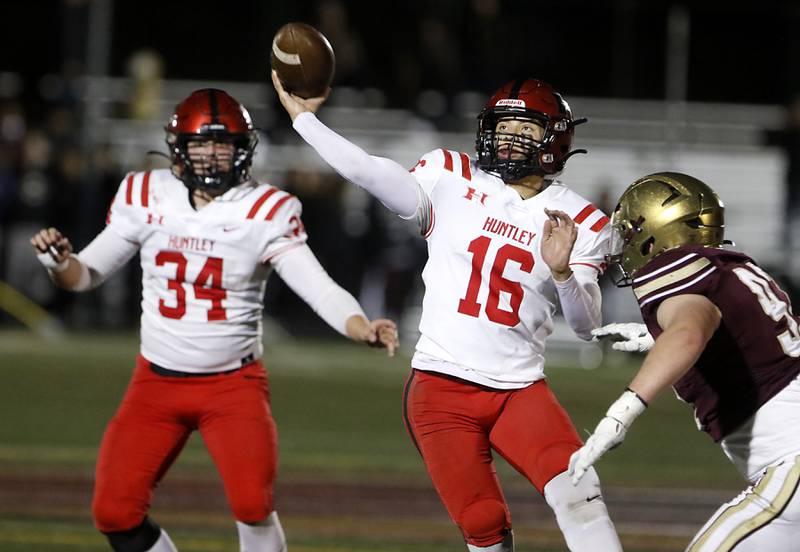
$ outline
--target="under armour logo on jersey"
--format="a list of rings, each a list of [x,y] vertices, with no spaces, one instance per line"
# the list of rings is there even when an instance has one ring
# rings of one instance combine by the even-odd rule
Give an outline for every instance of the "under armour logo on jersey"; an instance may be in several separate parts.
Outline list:
[[[164,219],[163,215],[153,215],[152,213],[148,213],[147,218],[147,224],[154,224],[163,225],[163,221]]]
[[[470,201],[474,200],[478,200],[482,205],[485,205],[485,201],[488,197],[488,194],[481,192],[477,192],[475,188],[467,187],[467,193],[462,197]]]
[[[413,172],[415,171],[417,167],[424,167],[426,163],[426,160],[422,159],[420,160],[419,160],[417,164],[409,170],[409,172]]]

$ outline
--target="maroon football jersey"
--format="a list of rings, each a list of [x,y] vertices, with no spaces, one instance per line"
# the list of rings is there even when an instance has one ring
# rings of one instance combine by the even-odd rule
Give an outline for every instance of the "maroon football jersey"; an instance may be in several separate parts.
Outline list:
[[[655,316],[662,300],[681,294],[704,295],[718,307],[722,315],[720,326],[710,340],[697,362],[674,386],[680,398],[694,405],[698,426],[717,442],[730,433],[755,413],[757,409],[780,391],[800,373],[800,332],[797,318],[793,315],[789,299],[769,275],[750,258],[742,253],[694,245],[687,245],[662,253],[645,265],[637,275],[632,286],[648,329],[656,339],[662,331]]]

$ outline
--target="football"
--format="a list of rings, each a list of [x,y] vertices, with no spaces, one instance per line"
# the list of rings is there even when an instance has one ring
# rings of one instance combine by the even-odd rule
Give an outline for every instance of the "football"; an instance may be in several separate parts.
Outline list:
[[[335,59],[333,50],[328,40],[313,27],[304,23],[291,22],[281,27],[276,33],[272,44],[271,57],[271,66],[276,72],[283,86],[286,90],[303,98],[310,98],[324,95],[332,80],[335,67]]]

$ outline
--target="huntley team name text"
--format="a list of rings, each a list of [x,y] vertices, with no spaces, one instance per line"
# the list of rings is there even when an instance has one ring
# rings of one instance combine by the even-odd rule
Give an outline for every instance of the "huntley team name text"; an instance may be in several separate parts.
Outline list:
[[[170,249],[183,250],[187,250],[203,252],[208,252],[213,251],[215,241],[214,240],[180,236],[169,235],[168,246]]]
[[[529,246],[536,234],[512,224],[500,220],[492,217],[487,217],[483,227],[483,230],[509,238],[522,244]]]

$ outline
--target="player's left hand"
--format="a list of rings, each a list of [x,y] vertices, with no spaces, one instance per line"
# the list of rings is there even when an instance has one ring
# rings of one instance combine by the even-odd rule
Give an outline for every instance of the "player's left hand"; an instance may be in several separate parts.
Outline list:
[[[568,473],[574,485],[578,483],[588,470],[602,455],[621,444],[626,434],[626,428],[619,420],[606,416],[600,422],[583,447],[571,455],[569,462]]]
[[[293,121],[300,113],[307,112],[315,113],[329,96],[331,90],[329,87],[324,96],[305,99],[286,91],[281,83],[274,68],[271,72],[271,77],[277,94],[280,101]]]
[[[388,356],[393,357],[399,345],[399,338],[396,323],[388,319],[374,319],[369,324],[369,333],[365,337],[364,341],[371,347],[384,348],[387,350]]]
[[[654,340],[644,324],[638,323],[612,323],[593,330],[591,332],[595,339],[603,337],[610,337],[616,341],[612,344],[612,349],[628,352],[647,352],[654,346]]]
[[[541,243],[541,253],[543,261],[547,264],[556,280],[562,281],[568,279],[572,272],[569,266],[570,257],[578,232],[577,226],[571,217],[561,210],[551,210],[544,208],[545,213],[548,217],[544,224]]]

